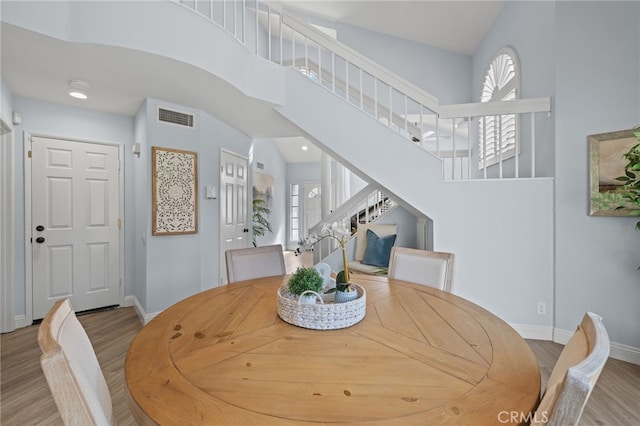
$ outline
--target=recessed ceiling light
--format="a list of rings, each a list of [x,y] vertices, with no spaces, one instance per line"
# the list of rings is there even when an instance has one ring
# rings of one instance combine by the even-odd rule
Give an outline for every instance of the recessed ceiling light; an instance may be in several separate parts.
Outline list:
[[[300,148],[304,151],[308,150],[308,147],[305,145],[304,145]]]
[[[69,95],[75,98],[84,100],[89,97],[83,92],[90,88],[90,84],[86,81],[78,79],[71,79],[68,83],[71,88],[76,89],[70,92],[69,91]]]
[[[69,92],[69,95],[75,98],[85,100],[83,99],[87,99],[87,95],[81,92],[77,91],[71,91],[73,92]]]

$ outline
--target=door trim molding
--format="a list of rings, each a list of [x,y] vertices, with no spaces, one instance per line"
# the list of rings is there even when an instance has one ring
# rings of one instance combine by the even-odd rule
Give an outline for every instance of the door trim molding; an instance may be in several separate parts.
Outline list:
[[[124,293],[125,284],[124,279],[124,209],[124,144],[110,141],[74,138],[41,133],[29,133],[25,131],[24,136],[24,218],[25,264],[25,324],[30,325],[33,321],[33,280],[32,271],[33,265],[31,239],[32,225],[31,221],[32,213],[32,205],[31,201],[32,191],[32,170],[30,158],[28,153],[32,150],[32,137],[54,139],[82,143],[87,143],[117,147],[119,164],[118,177],[119,204],[118,213],[122,224],[119,229],[119,294],[118,299],[121,306],[125,304]]]
[[[0,308],[2,312],[0,319],[0,332],[11,332],[17,327],[14,317],[15,257],[15,169],[15,131],[0,118],[0,168],[0,204],[1,208],[0,217]]]

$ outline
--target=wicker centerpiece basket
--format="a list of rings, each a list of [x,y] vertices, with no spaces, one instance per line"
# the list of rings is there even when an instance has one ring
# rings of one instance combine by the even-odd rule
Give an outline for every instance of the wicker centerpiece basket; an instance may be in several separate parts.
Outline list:
[[[294,325],[306,328],[324,330],[345,328],[354,325],[364,318],[366,310],[366,292],[363,287],[351,284],[358,291],[358,297],[352,301],[341,303],[323,302],[322,297],[318,297],[319,303],[314,304],[304,303],[300,303],[297,296],[290,294],[286,285],[279,288],[277,292],[278,304],[277,303],[278,314],[283,320]]]

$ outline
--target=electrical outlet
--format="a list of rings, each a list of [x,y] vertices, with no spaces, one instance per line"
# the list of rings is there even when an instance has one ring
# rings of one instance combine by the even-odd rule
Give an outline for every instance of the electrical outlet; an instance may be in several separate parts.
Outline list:
[[[546,313],[546,304],[543,302],[538,302],[537,307],[537,314],[541,315],[545,315]]]

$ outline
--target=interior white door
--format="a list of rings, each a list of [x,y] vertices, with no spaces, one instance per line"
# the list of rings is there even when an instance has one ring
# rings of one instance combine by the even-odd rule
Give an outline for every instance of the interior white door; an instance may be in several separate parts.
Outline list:
[[[247,190],[248,180],[247,176],[248,162],[245,158],[223,151],[221,155],[220,200],[220,226],[221,232],[219,280],[220,284],[227,284],[225,250],[247,247],[249,227],[247,215],[248,207],[247,200],[248,188]]]
[[[118,147],[114,146],[73,141],[32,137],[31,203],[32,247],[33,319],[41,319],[58,299],[69,297],[76,311],[80,311],[120,304],[120,294],[119,169]]]

